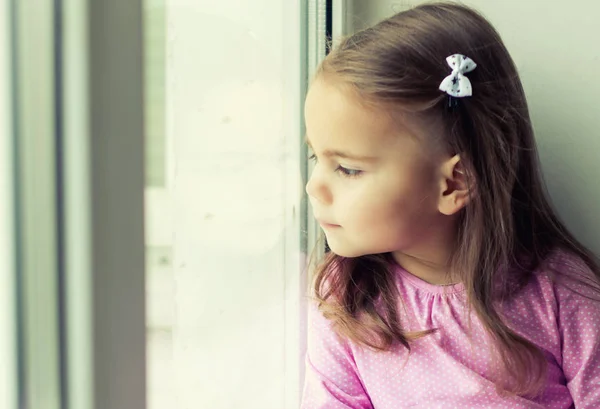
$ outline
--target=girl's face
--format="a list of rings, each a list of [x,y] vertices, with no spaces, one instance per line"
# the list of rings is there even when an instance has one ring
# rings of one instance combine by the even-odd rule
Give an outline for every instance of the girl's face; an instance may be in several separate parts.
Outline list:
[[[443,217],[438,208],[440,192],[440,158],[432,153],[423,138],[408,134],[385,112],[367,108],[358,104],[352,95],[320,78],[313,83],[306,98],[305,111],[307,138],[315,156],[316,164],[306,188],[316,218],[320,222],[332,251],[338,255],[349,257],[388,252],[414,252],[419,253],[436,240],[436,228]]]

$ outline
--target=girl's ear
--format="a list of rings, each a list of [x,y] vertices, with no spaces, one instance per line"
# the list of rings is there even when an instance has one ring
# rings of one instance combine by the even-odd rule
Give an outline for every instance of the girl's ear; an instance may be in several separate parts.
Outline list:
[[[474,192],[475,188],[473,185],[474,178],[468,178],[467,171],[459,154],[457,154],[444,162],[441,167],[440,188],[440,194],[439,198],[438,209],[442,214],[449,215],[455,214],[463,208],[467,206]],[[468,182],[472,182],[470,186]]]

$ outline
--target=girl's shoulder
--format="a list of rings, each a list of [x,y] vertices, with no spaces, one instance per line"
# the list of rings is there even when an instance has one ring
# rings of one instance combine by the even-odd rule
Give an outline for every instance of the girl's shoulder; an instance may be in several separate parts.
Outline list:
[[[562,250],[556,250],[551,253],[533,272],[529,281],[521,289],[514,292],[512,297],[508,297],[505,303],[505,308],[527,314],[527,311],[537,311],[545,317],[556,316],[560,313],[585,307],[600,311],[600,280],[595,265],[589,265],[581,256]]]
[[[555,250],[546,257],[537,267],[534,271],[527,274],[529,278],[527,282],[518,284],[518,279],[513,281],[512,289],[507,296],[502,298],[504,312],[515,312],[519,315],[523,314],[530,315],[535,311],[541,316],[550,317],[558,314],[560,310],[572,309],[584,305],[594,308],[600,308],[600,280],[593,264],[589,266],[582,257],[563,250]]]
[[[600,287],[596,272],[581,258],[563,251],[556,251],[548,257],[536,270],[526,285],[502,303],[502,314],[509,326],[518,333],[551,355],[557,362],[562,363],[564,339],[576,339],[580,334],[592,334],[595,340],[600,340],[600,326],[596,323],[600,322]]]
[[[597,267],[592,259],[588,264],[582,257],[567,250],[554,250],[540,265],[534,273],[535,278],[541,282],[554,287],[555,291],[577,294],[600,299],[600,275]]]
[[[577,274],[575,275],[584,274],[588,275],[593,273],[593,272],[583,259],[582,257],[569,250],[555,249],[549,253],[549,254],[541,264],[541,270],[551,270],[551,273],[562,275]]]

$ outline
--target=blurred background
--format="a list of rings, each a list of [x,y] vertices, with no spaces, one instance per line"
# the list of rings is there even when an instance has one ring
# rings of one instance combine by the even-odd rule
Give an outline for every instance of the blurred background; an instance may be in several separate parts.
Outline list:
[[[307,257],[316,247],[318,232],[306,203],[303,186],[310,171],[303,139],[303,101],[311,73],[326,54],[327,40],[365,28],[390,15],[421,3],[415,0],[229,0],[0,0],[0,409],[298,409],[303,382]],[[600,60],[600,6],[590,0],[573,0],[568,7],[556,0],[473,0],[465,2],[480,9],[500,31],[518,66],[530,105],[548,188],[562,217],[584,243],[600,253],[600,223],[596,216],[600,199],[597,162],[600,149],[598,64]]]

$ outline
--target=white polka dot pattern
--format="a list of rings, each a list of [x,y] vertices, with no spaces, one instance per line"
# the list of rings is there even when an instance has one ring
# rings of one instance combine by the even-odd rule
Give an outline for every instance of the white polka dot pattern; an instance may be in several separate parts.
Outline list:
[[[301,409],[398,409],[415,407],[428,409],[505,408],[600,409],[600,303],[582,295],[598,296],[579,286],[554,284],[543,271],[515,297],[503,306],[503,315],[511,328],[541,348],[548,361],[547,383],[543,395],[534,399],[501,396],[496,391],[490,349],[492,345],[486,332],[474,315],[470,320],[466,313],[464,287],[460,284],[444,287],[430,284],[397,267],[398,288],[407,310],[400,308],[403,325],[410,330],[438,328],[437,332],[414,342],[410,355],[402,346],[386,352],[375,352],[335,336],[330,324],[312,303],[309,309],[308,350],[306,358],[306,376]],[[586,272],[581,265],[563,256],[552,262],[566,274]]]

